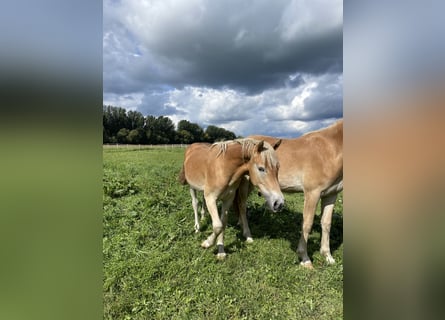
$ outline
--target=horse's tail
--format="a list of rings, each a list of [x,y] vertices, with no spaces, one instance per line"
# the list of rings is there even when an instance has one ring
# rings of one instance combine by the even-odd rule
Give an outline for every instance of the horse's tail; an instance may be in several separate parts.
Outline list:
[[[187,181],[185,175],[185,170],[184,165],[183,165],[179,174],[178,179],[179,183],[183,184],[181,185],[186,185],[187,183]]]

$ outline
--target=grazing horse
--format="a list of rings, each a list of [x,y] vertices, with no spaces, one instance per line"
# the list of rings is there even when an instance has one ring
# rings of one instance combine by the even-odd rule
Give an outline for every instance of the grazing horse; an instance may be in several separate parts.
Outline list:
[[[244,175],[249,175],[250,182],[259,188],[271,210],[275,212],[281,210],[285,201],[278,182],[278,172],[279,164],[275,152],[281,141],[274,141],[273,145],[266,142],[249,139],[240,139],[207,145],[200,143],[191,145],[186,149],[183,166],[179,176],[179,181],[183,184],[188,184],[192,190],[204,191],[205,202],[212,220],[213,233],[200,245],[204,248],[209,248],[217,241],[218,252],[217,259],[224,259],[226,255],[224,251],[223,240],[223,232],[226,226],[228,211],[233,202],[235,194]],[[221,216],[219,216],[216,201],[222,200]],[[190,191],[193,199],[194,192]]]
[[[302,232],[299,242],[297,252],[301,260],[302,265],[312,269],[312,263],[307,252],[307,243],[309,234],[312,228],[315,213],[318,202],[321,198],[321,205],[322,215],[321,219],[322,233],[320,252],[330,264],[335,263],[330,251],[329,238],[333,209],[338,193],[343,190],[343,118],[329,127],[315,131],[307,133],[300,137],[292,139],[281,139],[281,144],[276,153],[280,162],[279,179],[280,188],[284,192],[304,192],[304,202]],[[236,201],[242,204],[246,201],[250,188],[248,184],[241,182]],[[256,135],[248,137],[254,139],[260,139],[273,144],[278,138]],[[244,208],[238,205],[240,215],[244,223],[246,213]]]

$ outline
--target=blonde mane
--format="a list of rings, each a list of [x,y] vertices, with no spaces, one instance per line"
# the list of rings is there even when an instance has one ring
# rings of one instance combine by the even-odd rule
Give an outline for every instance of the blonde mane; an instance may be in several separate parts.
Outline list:
[[[217,142],[211,145],[211,148],[215,147],[219,147],[219,150],[217,156],[224,155],[227,151],[229,145],[234,144],[240,144],[242,147],[242,155],[240,155],[244,158],[251,158],[254,153],[256,147],[261,141],[252,139],[247,138],[243,138],[245,139],[240,139]],[[264,141],[264,148],[261,154],[262,160],[269,163],[273,166],[277,166],[278,162],[276,155],[273,151],[273,147],[268,143]]]

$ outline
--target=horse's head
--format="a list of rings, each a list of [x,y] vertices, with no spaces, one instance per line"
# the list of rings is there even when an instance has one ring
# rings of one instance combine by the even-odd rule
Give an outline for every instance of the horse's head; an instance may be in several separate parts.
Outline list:
[[[248,163],[249,174],[251,183],[258,187],[265,198],[270,209],[275,212],[281,210],[284,204],[284,197],[280,189],[278,178],[279,163],[275,151],[279,146],[282,140],[278,140],[273,146],[264,141],[258,142],[254,147]]]

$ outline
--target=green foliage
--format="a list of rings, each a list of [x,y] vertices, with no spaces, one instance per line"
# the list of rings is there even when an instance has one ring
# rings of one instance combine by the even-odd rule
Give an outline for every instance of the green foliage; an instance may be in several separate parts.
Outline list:
[[[117,172],[109,170],[104,170],[103,183],[104,195],[108,196],[112,198],[116,198],[137,193],[140,189],[134,180],[129,179],[127,176],[122,176]]]
[[[199,244],[211,233],[211,221],[208,215],[202,225],[202,231],[196,235],[193,228],[194,222],[189,189],[176,181],[182,164],[184,149],[178,148],[141,150],[123,149],[104,149],[104,182],[103,245],[104,273],[103,289],[104,307],[104,319],[342,319],[343,277],[342,196],[337,202],[331,229],[331,250],[336,261],[336,265],[327,265],[319,253],[320,243],[320,216],[316,216],[308,247],[316,270],[307,270],[299,266],[296,251],[302,219],[303,198],[301,194],[287,195],[285,209],[279,213],[273,213],[265,209],[263,199],[253,193],[248,199],[248,215],[254,243],[246,244],[236,218],[231,214],[225,234],[225,244],[228,258],[221,262],[215,258],[215,247],[204,251]]]
[[[144,144],[177,144],[175,143],[190,144],[196,142],[213,142],[223,140],[231,140],[237,138],[233,132],[214,126],[210,126],[204,131],[198,124],[183,120],[179,121],[177,130],[171,118],[163,116],[156,117],[149,115],[145,118],[141,113],[134,111],[127,112],[125,109],[111,106],[103,106],[103,143]]]
[[[125,109],[116,107],[108,106],[103,106],[103,122],[104,138],[112,139],[113,137],[117,141],[116,136],[120,129],[124,128],[128,128],[128,120]]]
[[[144,116],[139,112],[133,111],[129,111],[127,114],[127,119],[128,119],[127,123],[128,125],[128,129],[133,130],[138,128],[142,128],[144,126],[145,120]]]
[[[137,128],[139,129],[134,129],[129,132],[127,138],[128,143],[133,144],[141,144],[144,136],[144,132],[142,128]]]
[[[204,141],[204,132],[200,126],[198,124],[192,123],[186,120],[182,120],[178,122],[178,129],[177,129],[179,137],[179,142],[182,143],[189,144],[191,143]]]
[[[116,136],[118,142],[121,143],[126,143],[127,141],[127,137],[129,133],[129,130],[125,128],[123,128],[119,130]]]
[[[147,134],[148,142],[150,144],[164,144],[175,143],[175,128],[174,124],[170,118],[162,116],[156,118],[150,115],[147,119],[146,126],[145,126]]]
[[[236,138],[236,135],[232,132],[229,131],[225,129],[210,125],[211,126],[208,126],[205,132],[205,137],[206,141],[211,142],[222,140],[232,140]]]

